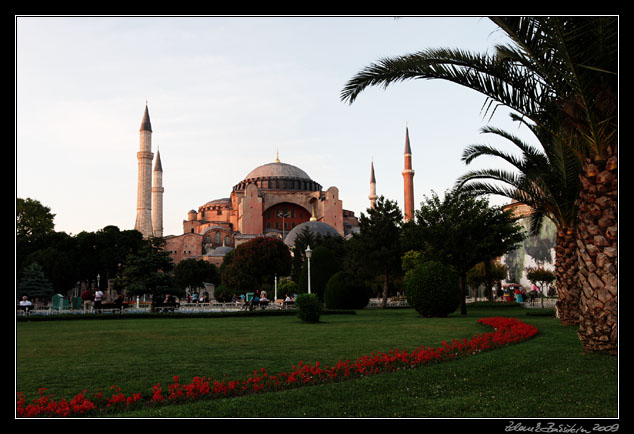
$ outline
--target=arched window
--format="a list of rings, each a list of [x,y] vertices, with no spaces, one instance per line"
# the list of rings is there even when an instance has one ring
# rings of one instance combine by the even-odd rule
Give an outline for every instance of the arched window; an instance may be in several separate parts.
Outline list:
[[[220,242],[221,237],[220,232],[215,232],[215,242],[216,244],[220,244],[221,240]]]

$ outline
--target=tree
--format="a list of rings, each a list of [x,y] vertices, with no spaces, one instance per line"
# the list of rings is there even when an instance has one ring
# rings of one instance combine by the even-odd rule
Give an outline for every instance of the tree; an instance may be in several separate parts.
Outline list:
[[[198,260],[191,258],[179,262],[174,269],[174,274],[175,284],[180,288],[184,290],[186,288],[201,288],[205,282],[216,285],[220,282],[220,277],[217,269],[215,265],[203,260]]]
[[[491,283],[490,278],[498,282],[498,286],[500,286],[502,280],[507,278],[508,269],[504,264],[497,262],[492,262],[490,265],[490,275],[485,274],[485,261],[477,264],[467,273],[466,280],[467,285],[468,285],[474,289],[474,298],[477,298],[477,288],[482,285],[486,286],[487,290],[491,290]]]
[[[442,201],[434,192],[431,198],[427,198],[416,212],[415,223],[411,222],[405,227],[403,235],[404,241],[411,249],[421,251],[424,262],[434,260],[453,267],[458,274],[461,293],[461,313],[466,315],[466,276],[468,271],[479,262],[492,260],[515,248],[525,237],[523,230],[510,215],[499,207],[490,207],[487,200],[459,190],[447,191]]]
[[[170,293],[179,296],[184,294],[183,290],[178,290],[174,285],[172,273],[174,265],[172,260],[168,253],[163,250],[163,246],[164,242],[162,238],[152,238],[144,243],[138,252],[129,254],[122,272],[122,283],[128,295],[138,295],[149,294],[154,298]]]
[[[35,261],[25,268],[22,278],[19,283],[17,289],[17,295],[19,299],[26,295],[29,299],[39,298],[44,298],[52,296],[54,294],[54,290],[49,280],[45,276],[41,267]]]
[[[575,229],[580,269],[578,274],[581,284],[581,317],[579,335],[585,352],[606,351],[615,355],[618,344],[617,264],[618,132],[618,17],[557,17],[491,17],[510,39],[510,44],[498,46],[495,55],[479,55],[457,50],[427,50],[415,54],[385,59],[364,69],[353,77],[342,90],[341,98],[351,103],[368,86],[389,84],[407,79],[438,79],[450,81],[477,91],[487,96],[486,110],[501,104],[515,111],[569,146],[577,153],[582,165],[578,215]]]
[[[545,269],[542,267],[537,267],[533,268],[527,268],[527,277],[530,281],[538,284],[541,293],[545,294],[543,290],[545,285],[549,285],[556,280],[556,275],[550,271]],[[543,308],[543,297],[541,303]]]
[[[367,209],[367,215],[361,213],[359,221],[360,232],[353,235],[352,239],[347,241],[347,270],[358,274],[367,279],[368,276],[375,277],[381,276],[383,281],[382,298],[381,308],[386,307],[390,283],[402,274],[401,265],[401,259],[402,253],[401,249],[400,232],[402,221],[402,214],[396,203],[380,195],[376,200],[374,208]]]
[[[38,201],[30,198],[22,199],[17,197],[16,206],[16,234],[18,238],[32,239],[40,237],[53,231],[54,227],[53,220],[56,214],[52,214],[50,208],[43,205]]]
[[[223,284],[240,293],[244,293],[258,289],[265,283],[271,284],[276,276],[287,276],[291,270],[291,257],[288,247],[279,239],[267,236],[260,236],[240,245],[224,257],[221,269],[221,279]]]

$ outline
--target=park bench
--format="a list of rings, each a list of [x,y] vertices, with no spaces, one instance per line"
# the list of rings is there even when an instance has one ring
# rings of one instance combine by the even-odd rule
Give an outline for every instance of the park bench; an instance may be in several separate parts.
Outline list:
[[[100,308],[96,309],[97,310],[101,312],[106,311],[123,313],[124,310],[128,307],[128,303],[126,302],[121,303],[113,302],[102,302]]]
[[[153,302],[154,309],[155,311],[160,312],[173,312],[179,309],[180,305],[180,303],[175,302],[171,302],[165,303],[161,301],[157,302]]]
[[[242,308],[244,310],[253,310],[259,307],[263,310],[268,306],[269,302],[268,300],[261,300],[257,301],[251,300],[252,301],[245,302]]]

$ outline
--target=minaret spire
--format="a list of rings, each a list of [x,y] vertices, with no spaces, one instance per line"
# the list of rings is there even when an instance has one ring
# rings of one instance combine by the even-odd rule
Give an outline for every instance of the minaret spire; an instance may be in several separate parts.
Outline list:
[[[408,128],[406,125],[405,151],[404,152],[404,169],[402,173],[404,180],[404,218],[405,222],[412,220],[414,216],[414,193],[413,184],[414,170],[412,170],[412,156]]]
[[[137,152],[138,168],[137,197],[137,212],[135,225],[135,229],[142,233],[144,238],[148,238],[153,235],[151,210],[152,176],[152,164],[153,154],[151,151],[151,140],[152,132],[147,101],[139,133],[139,151]]]
[[[153,175],[152,198],[152,220],[153,236],[159,238],[163,236],[163,197],[164,189],[162,185],[162,179],[163,173],[159,150],[157,148],[156,158]]]
[[[374,168],[373,163],[373,159],[371,162],[371,166],[370,187],[370,194],[368,197],[370,200],[372,210],[375,206],[375,202],[377,197],[376,194],[376,182]]]

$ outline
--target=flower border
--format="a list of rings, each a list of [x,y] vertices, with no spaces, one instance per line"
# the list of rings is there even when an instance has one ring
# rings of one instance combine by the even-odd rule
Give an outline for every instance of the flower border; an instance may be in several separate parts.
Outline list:
[[[269,375],[264,367],[255,371],[244,380],[212,380],[205,377],[195,376],[190,384],[181,384],[177,375],[165,390],[160,383],[153,386],[151,395],[144,397],[141,393],[123,394],[118,386],[111,386],[111,394],[106,395],[101,391],[88,398],[85,389],[69,401],[64,398],[56,401],[52,395],[46,395],[46,388],[39,389],[39,397],[27,404],[23,393],[17,392],[16,412],[18,418],[43,417],[85,417],[125,411],[146,406],[157,406],[178,403],[185,403],[199,400],[241,396],[246,394],[277,391],[309,385],[329,383],[448,361],[512,344],[519,343],[536,335],[538,329],[514,318],[490,317],[477,320],[482,324],[492,327],[494,331],[476,335],[470,339],[454,340],[448,344],[445,340],[439,348],[419,347],[412,351],[394,349],[386,353],[380,352],[358,358],[353,362],[348,359],[344,361],[340,360],[332,366],[321,366],[319,361],[312,365],[301,361],[288,372]]]

